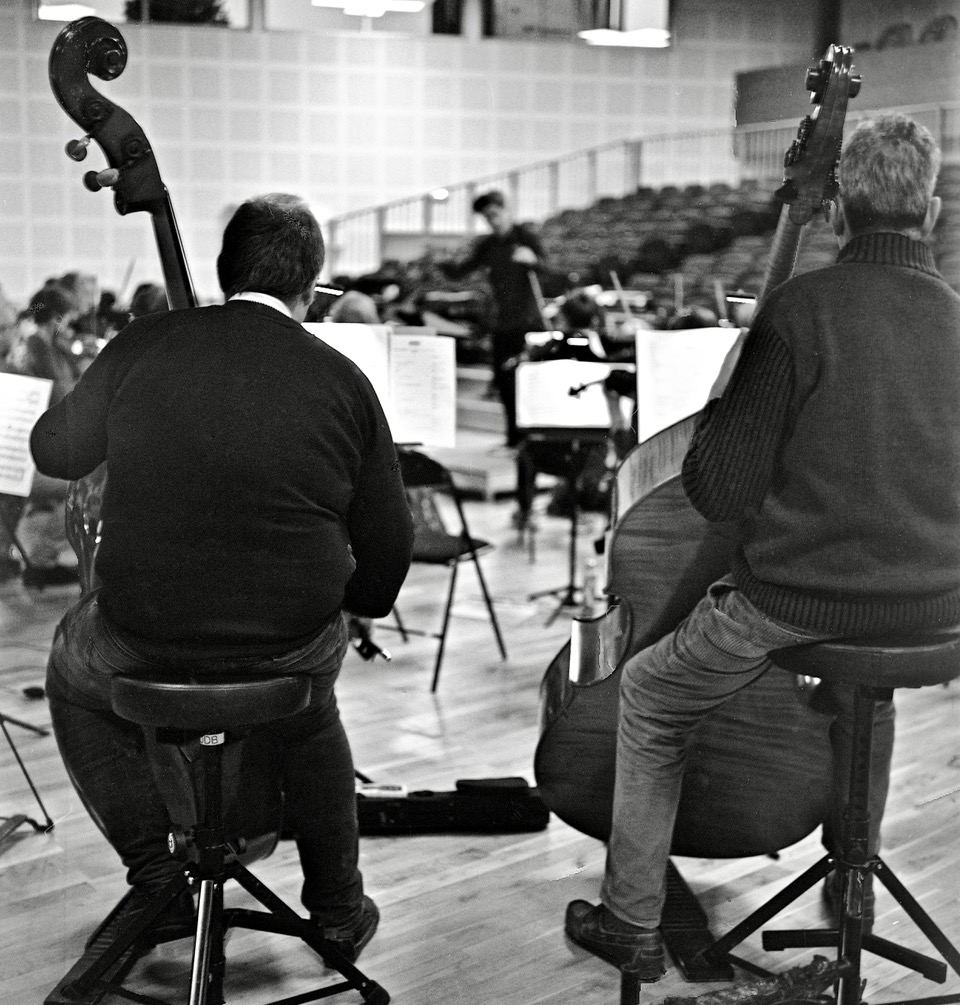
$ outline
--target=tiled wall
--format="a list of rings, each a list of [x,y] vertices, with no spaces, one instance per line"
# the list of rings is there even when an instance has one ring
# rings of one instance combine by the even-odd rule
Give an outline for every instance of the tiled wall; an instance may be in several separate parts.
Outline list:
[[[118,81],[96,86],[135,117],[150,138],[174,205],[198,292],[205,301],[217,298],[214,262],[225,214],[239,201],[258,192],[287,189],[304,195],[321,218],[625,137],[725,127],[731,125],[736,71],[809,58],[811,32],[799,5],[723,0],[675,0],[676,45],[666,50],[595,49],[578,42],[466,41],[453,37],[407,37],[379,32],[324,34],[232,31],[198,27],[123,26],[129,61]],[[80,132],[58,106],[48,84],[47,60],[60,25],[32,20],[28,0],[0,1],[0,287],[20,302],[48,276],[77,268],[95,273],[109,290],[161,277],[148,214],[116,215],[109,192],[89,193],[80,183],[84,170],[106,166],[96,147],[82,165],[69,161],[62,148]]]

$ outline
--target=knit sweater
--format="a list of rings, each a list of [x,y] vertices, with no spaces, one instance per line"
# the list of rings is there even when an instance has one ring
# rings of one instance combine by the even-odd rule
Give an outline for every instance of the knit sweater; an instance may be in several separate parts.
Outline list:
[[[739,587],[754,604],[771,617],[803,628],[838,635],[859,635],[944,627],[960,623],[960,298],[937,273],[929,247],[892,232],[860,235],[844,246],[835,265],[796,277],[774,290],[758,312],[726,390],[703,411],[683,465],[683,486],[693,506],[711,521],[737,521],[739,545],[732,572]]]
[[[39,419],[30,442],[39,470],[55,477],[78,478],[106,459],[108,479],[102,510],[102,538],[97,559],[101,606],[117,625],[145,641],[176,645],[192,653],[255,655],[282,651],[322,629],[342,606],[360,615],[388,615],[409,566],[412,543],[412,521],[387,420],[368,380],[353,363],[277,310],[258,303],[232,301],[222,305],[149,316],[132,322],[101,351],[70,395]]]

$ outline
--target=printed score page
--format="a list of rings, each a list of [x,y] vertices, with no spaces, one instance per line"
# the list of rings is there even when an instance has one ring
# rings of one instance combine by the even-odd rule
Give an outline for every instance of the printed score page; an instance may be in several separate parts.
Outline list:
[[[517,366],[516,381],[516,420],[519,428],[584,429],[609,428],[611,424],[610,410],[602,382],[610,372],[611,366],[605,363],[564,359],[539,362],[522,362]],[[578,395],[571,394],[571,390],[588,384]]]
[[[32,428],[48,406],[52,385],[50,380],[0,372],[0,493],[22,497],[29,496],[35,471],[35,467],[29,448],[29,439]]]
[[[739,335],[739,329],[717,327],[671,331],[639,331],[636,336],[637,382],[637,421],[639,441],[644,441],[671,425],[700,411],[706,403],[709,391],[720,370],[722,362]]]
[[[409,334],[409,329],[404,333],[394,333],[390,339],[390,356],[389,361],[392,408],[390,420],[396,442],[448,448],[456,447],[456,386],[455,339],[447,336]]]
[[[429,328],[420,329],[418,334],[408,327],[396,335],[388,325],[309,323],[304,328],[353,361],[369,379],[383,407],[395,442],[443,447],[455,447],[456,411],[455,340],[450,337],[432,335]]]

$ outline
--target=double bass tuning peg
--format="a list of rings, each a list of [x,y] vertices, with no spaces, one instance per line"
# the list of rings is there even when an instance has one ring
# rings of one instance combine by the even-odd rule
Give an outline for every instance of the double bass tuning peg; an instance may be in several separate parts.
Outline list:
[[[111,188],[118,182],[120,174],[118,169],[110,168],[98,172],[94,171],[89,171],[84,174],[83,179],[83,184],[89,191],[94,192],[99,191],[104,188]]]
[[[65,147],[67,155],[72,159],[79,162],[85,159],[91,139],[91,135],[87,135],[82,138],[69,141]]]

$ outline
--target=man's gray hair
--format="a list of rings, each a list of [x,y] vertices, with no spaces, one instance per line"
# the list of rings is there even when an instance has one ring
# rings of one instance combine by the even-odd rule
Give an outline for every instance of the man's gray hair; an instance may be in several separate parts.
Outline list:
[[[839,169],[840,196],[848,225],[854,234],[871,230],[906,230],[918,227],[923,223],[936,183],[941,161],[941,153],[930,131],[922,125],[900,113],[888,113],[865,120],[858,125],[844,144]]]

